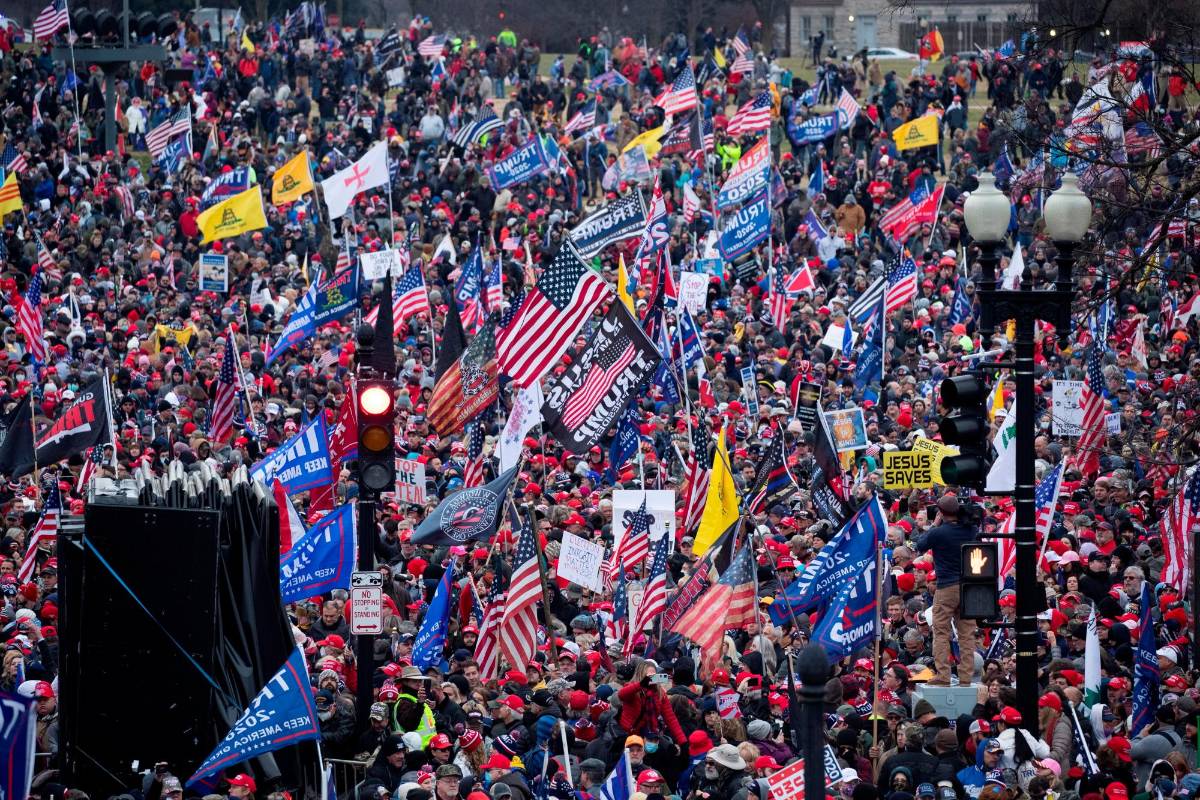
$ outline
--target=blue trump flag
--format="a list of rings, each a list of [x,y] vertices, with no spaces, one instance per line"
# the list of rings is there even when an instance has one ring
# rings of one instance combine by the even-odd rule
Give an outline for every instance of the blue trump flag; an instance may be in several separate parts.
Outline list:
[[[250,187],[250,167],[242,166],[224,173],[213,179],[205,189],[201,197],[201,209],[206,209],[227,198],[246,190]]]
[[[268,486],[277,478],[290,495],[331,483],[331,463],[328,446],[329,438],[324,415],[320,413],[315,419],[303,428],[293,437],[273,451],[251,469],[250,477],[261,481]]]
[[[336,589],[348,588],[355,557],[355,526],[354,505],[346,504],[325,516],[314,526],[282,557],[280,565],[280,586],[281,598],[284,603],[291,603]]]
[[[606,483],[615,483],[620,469],[636,452],[639,444],[640,436],[639,426],[640,418],[637,397],[633,397],[618,420],[615,434],[609,448],[609,465],[606,469],[603,478]]]
[[[956,279],[955,292],[951,307],[948,323],[951,327],[957,324],[962,323],[972,314],[973,309],[971,301],[966,292],[966,279],[960,276]]]
[[[834,594],[824,605],[817,625],[813,630],[812,641],[824,645],[832,658],[845,658],[876,637],[876,621],[878,602],[878,546],[885,540],[887,525],[882,506],[877,497],[873,497],[851,520],[851,524],[856,524],[858,548],[866,553],[866,558],[855,562],[862,566],[855,579],[842,582]]]
[[[454,564],[452,560],[438,585],[413,645],[412,658],[413,665],[423,670],[440,663],[445,645],[449,619],[453,601],[451,595],[454,583]]]
[[[840,591],[854,586],[865,592],[870,591],[873,584],[878,545],[886,535],[886,518],[879,500],[873,497],[848,519],[840,531],[830,539],[801,575],[779,594],[769,609],[770,617],[780,625],[789,621],[792,614],[806,613],[819,606],[828,598],[832,607]],[[865,571],[871,573],[864,578]]]
[[[37,716],[34,710],[32,700],[13,693],[0,692],[0,765],[5,765],[0,771],[0,798],[28,798],[34,771],[36,724]]]
[[[735,214],[728,219],[722,231],[719,244],[721,255],[727,260],[731,260],[748,252],[760,242],[767,238],[770,226],[770,210],[766,191],[753,200],[748,202]]]
[[[317,739],[321,736],[317,713],[302,651],[297,648],[241,715],[224,738],[187,781],[187,785],[191,786],[229,766],[306,740]]]
[[[854,379],[855,386],[860,392],[875,381],[882,381],[885,316],[882,297],[875,314],[868,326],[870,330],[867,341],[859,355],[856,365]]]
[[[360,282],[360,264],[356,259],[353,266],[338,273],[307,293],[294,310],[282,334],[268,355],[266,361],[268,365],[289,349],[296,346],[313,335],[319,326],[339,318],[352,309],[357,302]]]
[[[1148,581],[1143,580],[1140,601],[1139,633],[1134,666],[1134,682],[1132,700],[1132,731],[1138,732],[1154,721],[1154,713],[1158,706],[1157,687],[1160,679],[1152,614],[1155,604]]]
[[[529,142],[488,168],[487,172],[494,190],[498,191],[504,188],[525,182],[548,171],[550,166],[546,160],[546,155],[539,137],[535,136]]]

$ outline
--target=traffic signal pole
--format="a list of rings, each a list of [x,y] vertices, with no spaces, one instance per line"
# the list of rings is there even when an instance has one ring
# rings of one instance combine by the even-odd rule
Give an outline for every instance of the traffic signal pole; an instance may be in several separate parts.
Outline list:
[[[375,568],[374,548],[376,496],[361,479],[361,456],[358,462],[359,476],[359,492],[356,507],[356,545],[357,553],[356,570],[369,571]],[[356,638],[355,654],[357,678],[356,697],[356,722],[359,730],[364,730],[369,723],[369,710],[374,698],[372,681],[373,675],[375,635],[359,634]],[[358,345],[356,356],[357,374],[361,376],[372,371],[363,364],[370,363],[374,340],[374,329],[365,325],[357,331]],[[358,403],[358,391],[348,401]]]

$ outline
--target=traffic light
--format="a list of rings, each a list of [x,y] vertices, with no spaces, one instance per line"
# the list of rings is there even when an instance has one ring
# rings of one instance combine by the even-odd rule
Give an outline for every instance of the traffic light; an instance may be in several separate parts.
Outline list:
[[[394,446],[395,410],[393,382],[388,379],[359,379],[357,401],[358,423],[358,465],[360,489],[373,493],[377,493],[394,490],[396,477]]]
[[[939,430],[943,443],[959,447],[960,455],[944,457],[941,466],[941,475],[946,484],[982,488],[985,482],[990,462],[989,426],[986,407],[988,392],[985,382],[973,375],[961,375],[945,379],[940,386],[941,403],[948,411],[940,421]]]
[[[967,619],[993,619],[999,616],[998,581],[998,561],[999,557],[998,544],[994,542],[970,542],[961,546],[961,571],[959,612],[961,617]]]

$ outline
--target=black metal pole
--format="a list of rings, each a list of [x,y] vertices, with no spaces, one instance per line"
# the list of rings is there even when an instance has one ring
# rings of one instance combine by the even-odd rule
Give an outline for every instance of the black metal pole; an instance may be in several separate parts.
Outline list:
[[[824,708],[825,686],[830,674],[829,659],[823,647],[811,642],[797,657],[797,668],[802,684],[799,691],[802,708],[803,726],[805,797],[809,800],[819,800],[824,798],[826,793],[826,783],[824,763]]]
[[[1038,668],[1038,614],[1045,608],[1045,595],[1038,585],[1036,573],[1038,553],[1035,526],[1035,456],[1034,329],[1037,319],[1033,314],[1020,314],[1016,320],[1015,365],[1016,393],[1016,462],[1014,496],[1016,517],[1015,534],[1016,619],[1015,624],[1017,702],[1025,728],[1037,735]],[[1022,290],[1029,288],[1023,280]]]
[[[360,571],[369,571],[375,568],[374,542],[376,525],[375,517],[376,496],[360,478],[356,514],[356,531],[357,559],[356,568]],[[369,723],[369,713],[373,698],[374,634],[357,634],[355,652],[357,676],[356,699],[356,720],[360,729],[364,731]],[[374,371],[369,367],[363,366],[371,363],[374,347],[374,331],[369,325],[361,325],[357,331],[358,349],[356,356],[356,371],[359,376],[368,375]],[[357,403],[356,392],[344,401]]]

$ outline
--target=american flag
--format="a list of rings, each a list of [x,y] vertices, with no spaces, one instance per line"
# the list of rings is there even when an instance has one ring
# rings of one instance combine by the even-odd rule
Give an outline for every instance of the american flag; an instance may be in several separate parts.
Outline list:
[[[693,441],[691,451],[687,454],[686,477],[688,487],[684,499],[684,514],[682,526],[682,533],[692,532],[699,523],[703,510],[712,468],[711,441],[711,433],[707,421],[702,417],[692,431]],[[706,381],[701,379],[701,390]],[[703,401],[703,390],[701,396]]]
[[[483,323],[486,315],[481,293],[484,267],[481,247],[477,243],[467,261],[462,267],[454,288],[454,296],[458,306],[461,321],[468,335],[474,335]]]
[[[1049,535],[1064,475],[1064,462],[1060,462],[1045,475],[1035,488],[1035,541],[1045,541]]]
[[[43,502],[42,514],[30,534],[27,551],[17,572],[18,580],[23,583],[30,581],[36,568],[38,553],[44,543],[55,542],[59,530],[60,520],[64,511],[58,480],[58,474],[54,471],[48,471],[42,476],[41,487]]]
[[[1200,469],[1193,465],[1187,476],[1185,484],[1172,501],[1162,522],[1163,544],[1166,557],[1160,579],[1184,593],[1190,588],[1192,579],[1192,541],[1196,525],[1200,523]]]
[[[464,471],[463,484],[464,488],[470,488],[483,485],[484,481],[484,469],[483,454],[484,434],[483,425],[477,421],[467,425],[467,458]]]
[[[191,132],[191,112],[190,107],[185,107],[147,133],[146,138],[147,147],[153,159],[157,160],[174,138]]]
[[[754,72],[754,60],[752,55],[748,52],[738,55],[730,65],[729,70],[729,74],[750,73]]]
[[[784,271],[781,266],[775,264],[772,268],[771,286],[769,296],[769,303],[771,316],[777,328],[781,330],[785,330],[785,324],[789,318],[791,309],[795,301],[795,295],[787,291]]]
[[[750,498],[748,507],[752,513],[759,513],[778,504],[786,502],[798,491],[799,487],[788,469],[785,437],[781,431],[776,430],[768,445],[748,494]]]
[[[97,445],[88,449],[87,457],[84,461],[78,476],[75,489],[78,494],[83,495],[87,488],[93,476],[98,472],[99,468],[103,461],[103,445]]]
[[[447,40],[446,35],[431,35],[419,43],[418,48],[419,55],[427,57],[436,57],[441,56],[445,47]]]
[[[689,181],[684,187],[684,202],[683,211],[685,224],[690,224],[695,218],[702,208],[702,202]]]
[[[622,331],[604,346],[594,362],[588,366],[588,372],[579,388],[572,393],[563,410],[562,421],[568,428],[574,429],[580,426],[596,408],[599,402],[612,387],[617,378],[626,370],[639,353],[639,347]]]
[[[706,153],[712,151],[715,145],[713,122],[711,116],[705,116],[701,125],[701,147],[698,149],[694,149],[688,153],[688,158],[694,162],[702,162]]]
[[[227,341],[221,367],[217,378],[210,425],[210,437],[213,441],[224,443],[230,438],[233,432],[234,417],[238,407],[236,371],[236,350],[232,330],[227,333]]]
[[[1157,157],[1161,147],[1162,141],[1147,122],[1138,122],[1124,131],[1124,136],[1127,156],[1132,157],[1139,156],[1144,154],[1151,158]]]
[[[543,597],[538,560],[537,537],[527,525],[522,527],[514,557],[514,569],[511,576],[503,618],[499,627],[499,649],[512,669],[523,669],[536,653],[537,603]]]
[[[616,572],[616,583],[613,592],[613,612],[611,618],[606,622],[605,633],[606,639],[613,642],[628,641],[629,637],[628,600],[627,583],[624,564],[619,563]]]
[[[639,508],[633,512],[628,528],[617,549],[610,559],[608,572],[613,575],[618,566],[623,569],[640,565],[649,555],[649,522],[645,499]]]
[[[62,272],[53,258],[41,237],[35,233],[35,237],[37,242],[37,265],[38,269],[51,278],[58,280],[62,278]]]
[[[840,127],[848,128],[853,124],[860,110],[858,103],[854,97],[843,87],[839,98],[836,104],[836,108],[839,113],[838,118],[838,123]]]
[[[664,532],[656,544],[641,604],[639,607],[631,633],[643,632],[667,608],[667,560],[670,537]]]
[[[699,104],[695,76],[691,64],[687,63],[675,78],[670,87],[663,92],[653,103],[660,107],[666,115],[674,115],[695,109]]]
[[[772,97],[768,91],[764,91],[743,105],[730,120],[727,127],[727,133],[731,136],[739,136],[745,134],[753,133],[767,129],[770,125],[772,109]]]
[[[880,216],[878,223],[878,228],[889,232],[903,221],[910,213],[915,205],[927,198],[929,194],[926,188],[922,185]],[[897,238],[902,240],[912,233],[907,230],[901,234],[892,234]]]
[[[484,284],[483,291],[485,307],[490,312],[500,311],[503,301],[503,289],[501,263],[498,258],[489,263],[485,259],[484,270]]]
[[[885,315],[889,315],[915,299],[918,291],[918,286],[915,261],[906,255],[899,258],[887,275],[885,293]]]
[[[502,327],[497,337],[499,367],[522,389],[541,378],[559,359],[578,331],[600,303],[612,294],[605,280],[585,263],[574,244],[568,240],[561,247],[507,326]]]
[[[27,168],[27,162],[24,154],[18,152],[11,141],[6,143],[2,156],[0,154],[0,162],[6,172],[14,172],[19,175]]]
[[[564,128],[564,133],[574,133],[588,130],[595,126],[596,122],[596,102],[594,98],[579,109],[566,124]]]
[[[430,316],[430,307],[428,297],[419,263],[407,269],[393,290],[393,320],[399,322],[421,314]],[[377,305],[364,318],[365,323],[374,326],[379,310]]]
[[[114,192],[121,204],[121,211],[123,219],[127,220],[133,217],[135,213],[135,205],[132,192],[128,187],[119,185]]]
[[[69,26],[69,13],[66,0],[54,0],[40,12],[34,22],[33,30],[35,39],[41,40],[50,38],[65,26]]]
[[[1105,393],[1105,384],[1102,361],[1102,347],[1093,342],[1087,352],[1087,374],[1082,394],[1083,414],[1080,437],[1076,447],[1081,473],[1086,475],[1099,471],[1099,455],[1104,446],[1106,437],[1106,425],[1105,418],[1107,407],[1104,397]]]
[[[701,150],[702,146],[699,122],[702,111],[696,110],[671,121],[671,126],[661,141],[660,157],[680,153],[688,153]]]
[[[737,55],[742,55],[750,51],[751,45],[744,28],[740,28],[731,41],[732,47]]]
[[[499,674],[499,637],[498,632],[504,613],[506,596],[502,574],[498,569],[494,574],[493,582],[488,592],[483,619],[479,626],[480,634],[475,651],[475,659],[479,665],[481,678],[485,681],[490,680]]]
[[[18,310],[17,330],[25,337],[27,351],[34,360],[40,363],[45,363],[47,352],[43,329],[42,315],[40,307],[41,303],[42,277],[39,272],[31,278],[28,289],[21,300]]]
[[[710,674],[720,657],[724,633],[727,629],[740,628],[756,621],[755,563],[750,545],[746,543],[717,582],[704,592],[691,608],[675,623],[673,630],[693,641],[703,649],[704,671]]]
[[[496,115],[491,106],[485,105],[479,112],[475,120],[469,124],[462,127],[451,137],[451,143],[465,150],[470,145],[476,142],[485,135],[492,132],[503,128],[503,123]]]

